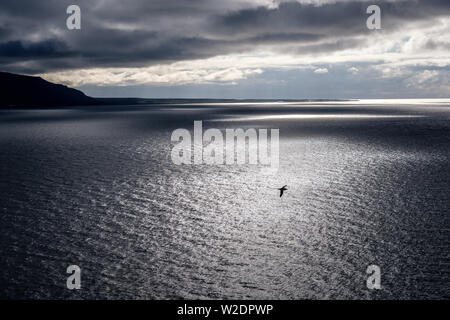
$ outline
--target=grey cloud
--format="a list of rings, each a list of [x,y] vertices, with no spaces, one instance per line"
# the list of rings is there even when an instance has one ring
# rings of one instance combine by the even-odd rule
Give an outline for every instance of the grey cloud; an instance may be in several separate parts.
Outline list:
[[[4,43],[0,44],[0,56],[5,57],[27,58],[28,57],[34,58],[58,56],[65,55],[67,51],[67,47],[65,43],[61,41],[53,39],[43,41],[39,42],[35,42],[11,41]]]
[[[450,42],[436,41],[432,39],[430,39],[425,43],[424,48],[430,50],[440,49],[443,50],[449,50],[450,52]]]
[[[306,53],[325,53],[363,46],[366,40],[360,36],[370,34],[365,25],[367,2],[353,1],[331,3],[318,6],[301,4],[297,2],[282,2],[275,8],[253,5],[250,1],[188,0],[181,1],[157,0],[104,1],[72,0],[27,1],[1,0],[0,10],[0,69],[19,72],[36,73],[77,68],[147,66],[155,64],[210,57],[223,54],[244,52],[259,47],[268,47],[272,50],[299,54]],[[438,17],[450,15],[450,1],[379,1],[383,14],[383,27],[386,35],[412,22],[425,23]],[[65,28],[66,7],[74,3],[80,5],[82,12],[82,30],[70,31]],[[429,47],[439,46],[430,42]]]

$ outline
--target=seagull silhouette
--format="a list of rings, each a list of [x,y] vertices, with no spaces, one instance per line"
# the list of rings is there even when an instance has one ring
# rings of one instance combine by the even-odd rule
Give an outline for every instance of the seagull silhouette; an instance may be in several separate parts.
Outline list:
[[[280,190],[280,197],[282,197],[284,191],[287,190],[287,185],[282,186],[284,187],[277,189]]]

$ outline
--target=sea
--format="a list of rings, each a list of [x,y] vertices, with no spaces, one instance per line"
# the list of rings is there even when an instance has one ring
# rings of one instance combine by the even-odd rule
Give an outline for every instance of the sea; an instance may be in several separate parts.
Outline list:
[[[13,109],[0,109],[0,299],[450,299],[450,99],[394,100],[374,100],[340,101],[190,101],[138,105]],[[264,164],[174,164],[171,153],[175,144],[171,139],[173,131],[182,127],[193,133],[194,121],[202,121],[203,129],[279,129],[279,168],[271,173],[264,172]],[[72,265],[79,266],[81,289],[69,289],[67,268]],[[372,275],[369,266],[379,268],[379,288],[369,286]],[[285,185],[287,189],[281,198],[277,189]]]

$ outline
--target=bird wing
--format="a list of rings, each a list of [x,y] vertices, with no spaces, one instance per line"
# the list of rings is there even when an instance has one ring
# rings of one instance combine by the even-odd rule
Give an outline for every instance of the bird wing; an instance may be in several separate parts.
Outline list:
[[[282,189],[280,189],[280,197],[282,197],[283,193],[284,190]]]

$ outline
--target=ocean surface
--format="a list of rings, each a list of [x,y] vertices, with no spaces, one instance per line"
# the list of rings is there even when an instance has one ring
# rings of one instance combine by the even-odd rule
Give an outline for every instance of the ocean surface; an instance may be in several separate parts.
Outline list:
[[[353,102],[227,103],[191,103],[166,105],[81,107],[49,109],[0,110],[0,299],[175,299],[180,298],[261,299],[450,299],[450,100],[410,101],[374,101]],[[202,120],[204,129],[275,128],[280,130],[280,165],[277,173],[262,174],[261,165],[174,165],[171,159],[171,133],[178,128],[193,130],[194,120]],[[373,263],[381,268],[381,290],[368,290],[366,268]],[[77,264],[81,269],[81,290],[68,290],[66,267]],[[276,189],[288,184],[288,189],[281,199]]]

